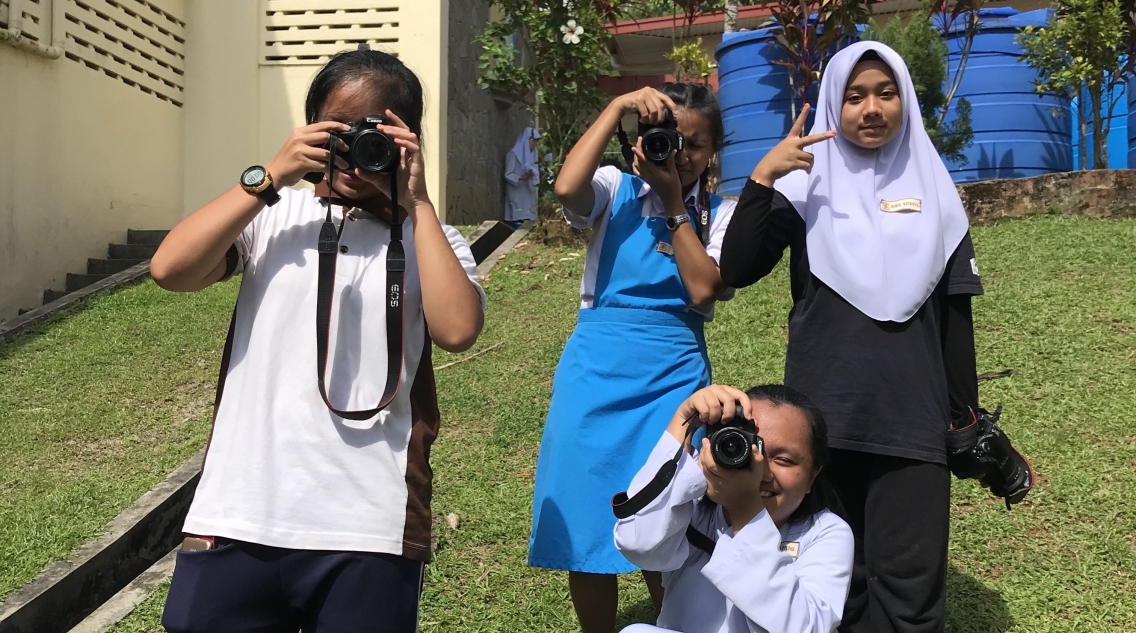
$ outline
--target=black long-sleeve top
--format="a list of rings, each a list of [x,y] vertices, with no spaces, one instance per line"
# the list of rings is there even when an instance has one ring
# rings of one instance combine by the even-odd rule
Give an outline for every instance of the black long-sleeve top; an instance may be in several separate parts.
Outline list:
[[[971,237],[967,234],[952,255],[939,285],[921,308],[905,323],[876,321],[859,311],[811,273],[808,261],[805,222],[790,202],[777,191],[750,180],[746,185],[724,238],[720,263],[722,278],[731,287],[744,288],[767,276],[780,261],[787,247],[790,251],[790,280],[793,305],[789,315],[789,335],[784,384],[804,393],[824,413],[832,447],[946,464],[946,433],[952,417],[960,418],[969,406],[978,406],[978,394],[970,297],[983,294]]]

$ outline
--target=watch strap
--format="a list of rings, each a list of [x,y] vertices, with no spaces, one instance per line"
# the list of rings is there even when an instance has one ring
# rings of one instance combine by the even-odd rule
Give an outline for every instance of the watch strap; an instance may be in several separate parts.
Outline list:
[[[690,216],[685,213],[678,216],[667,216],[666,222],[668,229],[673,232],[677,230],[681,225],[690,221]]]

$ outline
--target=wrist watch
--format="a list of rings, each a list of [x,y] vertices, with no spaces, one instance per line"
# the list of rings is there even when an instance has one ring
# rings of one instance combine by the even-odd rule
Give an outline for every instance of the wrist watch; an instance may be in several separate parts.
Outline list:
[[[668,216],[666,219],[666,227],[672,232],[676,231],[681,225],[690,221],[689,214],[683,213],[682,215],[674,216]]]
[[[281,198],[275,187],[272,176],[265,167],[257,165],[250,167],[244,171],[240,179],[240,184],[244,191],[258,198],[270,207],[278,202]]]

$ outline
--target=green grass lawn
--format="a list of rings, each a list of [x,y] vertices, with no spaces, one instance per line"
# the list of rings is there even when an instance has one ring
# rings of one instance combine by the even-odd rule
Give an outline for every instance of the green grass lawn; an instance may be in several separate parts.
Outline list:
[[[1136,619],[1136,343],[1136,222],[1083,220],[1046,216],[973,229],[987,295],[975,302],[980,372],[1012,368],[1016,375],[982,384],[985,405],[1005,404],[1004,428],[1033,463],[1041,483],[1010,513],[972,482],[955,482],[948,590],[950,631],[1127,631]],[[236,286],[231,283],[194,296],[168,295],[149,283],[94,301],[89,309],[43,330],[23,344],[0,349],[0,581],[0,592],[10,592],[50,561],[97,534],[108,520],[204,442],[213,380]],[[574,323],[583,248],[532,244],[514,250],[484,282],[491,302],[485,331],[473,352],[504,341],[500,349],[437,372],[445,423],[432,457],[436,476],[434,513],[460,515],[458,529],[437,523],[438,552],[428,571],[422,618],[425,632],[574,631],[565,575],[525,567],[533,472],[553,369]],[[783,265],[774,275],[719,308],[718,319],[707,329],[716,380],[744,387],[781,378],[789,279]],[[647,594],[639,579],[629,575],[622,584],[622,624],[651,617]],[[156,631],[165,589],[158,592],[114,631]],[[436,365],[463,357],[437,353]]]

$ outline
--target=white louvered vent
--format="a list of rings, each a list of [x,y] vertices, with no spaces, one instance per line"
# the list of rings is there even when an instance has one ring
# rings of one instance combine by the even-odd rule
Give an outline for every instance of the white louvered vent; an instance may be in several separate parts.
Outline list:
[[[260,60],[261,65],[320,65],[340,51],[356,48],[361,43],[366,43],[375,48],[396,53],[399,36],[398,0],[261,0],[261,25],[263,37]]]
[[[49,0],[22,0],[20,7],[23,18],[21,27],[22,35],[26,38],[45,45],[50,43],[51,36],[50,31],[50,11]],[[9,14],[9,9],[7,0],[0,0],[0,26],[7,29],[10,23]]]
[[[182,19],[144,0],[73,0],[68,3],[66,57],[179,107],[184,103],[185,37],[186,25]]]

